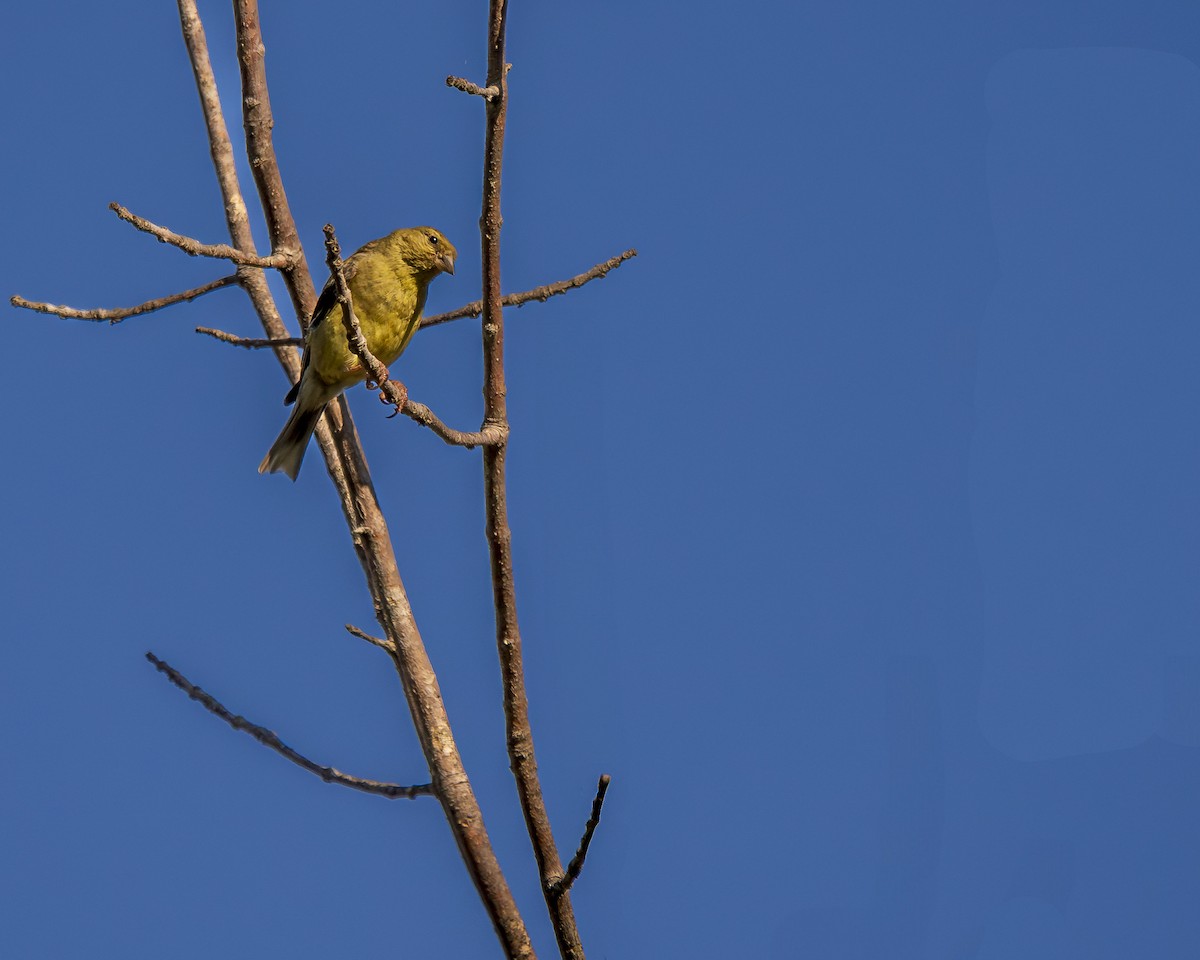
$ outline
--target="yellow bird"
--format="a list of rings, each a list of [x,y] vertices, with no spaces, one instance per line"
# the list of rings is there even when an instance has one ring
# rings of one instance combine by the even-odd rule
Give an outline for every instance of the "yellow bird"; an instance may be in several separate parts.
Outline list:
[[[429,226],[401,229],[366,244],[345,260],[344,273],[351,293],[353,309],[370,352],[386,366],[398,358],[418,329],[430,282],[441,273],[454,274],[456,249],[440,232]],[[366,371],[349,347],[332,277],[319,297],[307,335],[300,378],[285,397],[285,404],[295,403],[295,409],[258,468],[260,473],[284,472],[295,481],[310,438],[327,404],[349,387],[365,379]]]

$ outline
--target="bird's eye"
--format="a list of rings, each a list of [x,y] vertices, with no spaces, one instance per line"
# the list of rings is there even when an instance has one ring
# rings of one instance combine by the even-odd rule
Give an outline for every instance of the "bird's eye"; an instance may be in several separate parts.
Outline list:
[[[428,238],[431,244],[435,246],[439,244],[439,238],[435,235],[429,235]]]

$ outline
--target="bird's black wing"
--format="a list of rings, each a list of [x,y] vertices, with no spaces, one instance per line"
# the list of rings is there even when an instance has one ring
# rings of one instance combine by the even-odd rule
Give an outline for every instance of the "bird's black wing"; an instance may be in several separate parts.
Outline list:
[[[336,284],[331,276],[324,286],[314,307],[310,327],[310,331],[320,325],[337,302]],[[344,269],[344,274],[348,279],[352,275],[350,269]]]
[[[313,311],[310,329],[316,328],[322,323],[337,302],[337,295],[336,284],[332,276],[324,285]],[[358,263],[357,253],[362,253],[361,249],[343,263],[343,274],[348,283],[356,275]]]

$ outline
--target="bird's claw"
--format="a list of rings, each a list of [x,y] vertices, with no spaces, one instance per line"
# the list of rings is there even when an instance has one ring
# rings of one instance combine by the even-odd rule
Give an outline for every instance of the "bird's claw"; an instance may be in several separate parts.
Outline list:
[[[387,384],[390,389],[382,391],[379,397],[380,402],[386,405],[394,405],[394,410],[388,416],[389,420],[403,411],[408,399],[408,390],[401,381],[388,380]]]

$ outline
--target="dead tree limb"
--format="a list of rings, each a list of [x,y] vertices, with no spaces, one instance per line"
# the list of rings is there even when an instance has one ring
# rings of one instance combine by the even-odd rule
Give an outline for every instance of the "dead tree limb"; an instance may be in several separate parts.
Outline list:
[[[518,623],[512,553],[512,535],[508,519],[506,481],[507,441],[483,449],[487,543],[489,550],[508,751],[522,811],[539,870],[542,891],[563,960],[583,960],[584,956],[569,891],[556,892],[555,884],[564,873],[539,781],[526,691],[521,637]],[[505,56],[507,0],[489,0],[487,87],[498,92],[485,100],[485,136],[482,209],[480,221],[483,282],[484,426],[503,429],[506,441],[508,429],[504,359],[504,324],[500,275],[501,187],[508,90]]]

